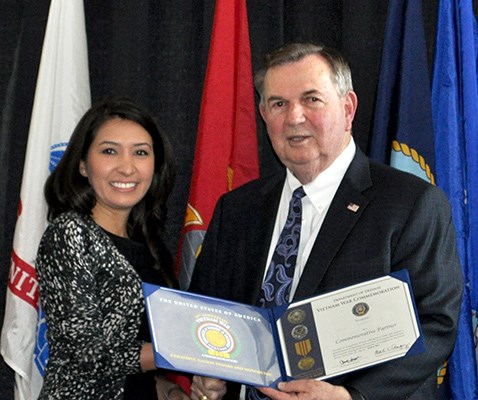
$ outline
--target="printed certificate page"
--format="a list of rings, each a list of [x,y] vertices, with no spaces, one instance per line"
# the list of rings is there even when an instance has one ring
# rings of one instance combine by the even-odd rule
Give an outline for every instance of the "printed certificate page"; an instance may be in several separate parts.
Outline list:
[[[296,379],[314,378],[323,379],[346,373],[406,355],[421,336],[417,320],[406,274],[406,282],[391,275],[355,285],[310,299],[291,304],[278,320],[277,323],[287,376]],[[414,350],[423,352],[423,338]]]

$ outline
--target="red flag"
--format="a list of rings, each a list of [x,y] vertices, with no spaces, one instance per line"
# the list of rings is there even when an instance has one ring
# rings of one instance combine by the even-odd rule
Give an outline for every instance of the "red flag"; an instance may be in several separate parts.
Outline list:
[[[181,289],[188,289],[195,262],[217,201],[222,194],[258,177],[259,173],[254,96],[252,78],[251,57],[246,4],[246,0],[217,0],[216,6],[201,108],[190,193],[182,235],[180,242],[177,267],[179,271]]]

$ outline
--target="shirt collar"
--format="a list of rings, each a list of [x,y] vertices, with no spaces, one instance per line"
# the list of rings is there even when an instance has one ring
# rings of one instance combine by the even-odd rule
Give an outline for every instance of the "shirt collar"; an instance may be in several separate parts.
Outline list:
[[[318,211],[325,209],[331,202],[339,185],[355,155],[356,146],[352,137],[349,144],[327,169],[323,171],[310,183],[303,185],[299,181],[289,169],[287,169],[285,189],[287,192],[287,198],[291,198],[294,190],[302,185],[307,197]]]

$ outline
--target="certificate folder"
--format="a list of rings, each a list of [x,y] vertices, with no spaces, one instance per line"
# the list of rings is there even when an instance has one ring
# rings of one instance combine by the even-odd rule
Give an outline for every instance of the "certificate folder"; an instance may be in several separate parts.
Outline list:
[[[157,367],[224,379],[254,386],[276,386],[278,382],[296,379],[325,379],[398,358],[415,354],[425,350],[407,271],[402,270],[392,274],[300,301],[269,309],[257,307],[144,283],[143,288],[154,351],[155,363]]]

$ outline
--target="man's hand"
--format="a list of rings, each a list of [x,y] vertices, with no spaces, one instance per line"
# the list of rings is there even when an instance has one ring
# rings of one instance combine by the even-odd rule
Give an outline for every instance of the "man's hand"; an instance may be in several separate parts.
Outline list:
[[[294,399],[301,400],[352,400],[350,393],[342,386],[336,386],[323,381],[310,380],[298,380],[287,382],[280,382],[277,390],[270,388],[256,388],[273,400],[290,400]]]
[[[191,400],[220,400],[225,394],[227,390],[226,382],[222,380],[208,377],[197,376],[193,376],[193,382],[191,386]]]

